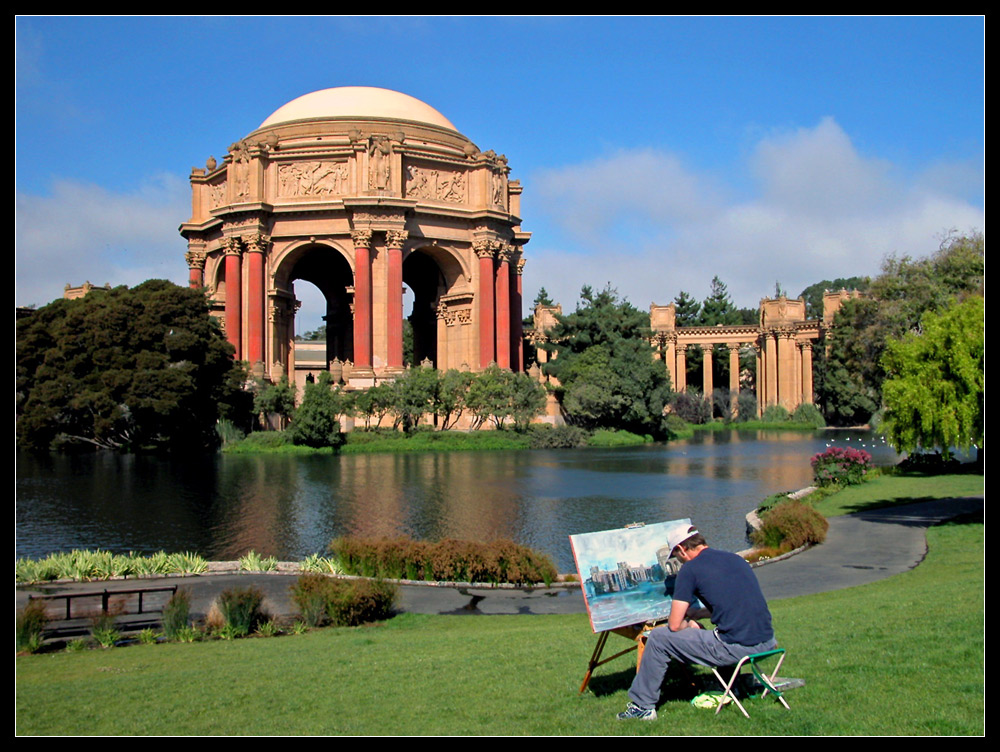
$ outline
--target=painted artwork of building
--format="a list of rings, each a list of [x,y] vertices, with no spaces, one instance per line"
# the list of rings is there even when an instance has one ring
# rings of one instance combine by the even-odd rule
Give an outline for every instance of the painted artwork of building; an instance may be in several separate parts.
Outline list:
[[[204,168],[191,169],[192,217],[179,228],[188,245],[186,256],[191,287],[205,287],[238,359],[248,361],[256,375],[276,381],[284,374],[295,380],[294,318],[298,306],[294,284],[300,279],[314,284],[326,297],[326,352],[309,354],[359,388],[403,372],[403,316],[413,325],[414,362],[430,361],[437,369],[481,370],[492,362],[518,371],[523,368],[521,311],[523,250],[531,234],[520,230],[520,182],[511,179],[506,157],[491,150],[482,151],[437,110],[408,95],[377,88],[345,87],[314,92],[289,102],[265,119],[257,129],[232,144],[220,163],[210,157]],[[412,312],[404,311],[404,284],[413,294]]]

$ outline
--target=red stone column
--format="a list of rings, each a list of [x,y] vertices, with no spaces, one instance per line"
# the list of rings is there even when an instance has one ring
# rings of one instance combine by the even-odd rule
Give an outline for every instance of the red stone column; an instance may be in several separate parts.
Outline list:
[[[196,289],[204,286],[204,278],[205,254],[203,250],[197,251],[191,250],[186,253],[185,257],[189,267],[189,287]]]
[[[676,370],[677,382],[675,388],[677,392],[686,392],[686,354],[687,346],[678,344],[676,350]]]
[[[388,261],[387,286],[387,327],[388,343],[387,366],[391,368],[403,368],[403,296],[402,247],[408,236],[407,231],[388,230],[386,242]]]
[[[513,362],[513,371],[518,372],[524,371],[523,332],[522,307],[523,303],[523,270],[525,262],[523,258],[518,258],[515,264],[511,266],[514,282],[511,293],[511,351]]]
[[[496,362],[501,368],[510,369],[511,365],[511,340],[510,262],[511,250],[507,244],[502,244],[497,254],[497,267],[495,280],[496,326]]]
[[[700,346],[703,352],[703,398],[711,402],[713,401],[714,382],[713,379],[713,358],[714,346],[710,344],[701,344]]]
[[[354,369],[372,370],[372,292],[371,269],[371,246],[372,230],[359,230],[352,232],[355,250],[354,336]]]
[[[247,322],[248,328],[247,359],[251,364],[263,362],[264,356],[265,318],[265,283],[264,260],[268,240],[264,235],[256,234],[246,240],[248,260],[248,277]]]
[[[495,360],[494,289],[494,254],[495,248],[494,241],[482,239],[473,242],[473,249],[479,259],[479,362],[480,368],[484,369]]]
[[[730,397],[730,408],[731,414],[734,418],[738,416],[739,381],[739,345],[729,346],[729,363],[730,377],[729,381]]]
[[[226,289],[225,312],[226,338],[235,348],[235,360],[242,360],[242,270],[241,245],[239,239],[230,237],[223,240],[223,245],[225,256],[225,279]]]

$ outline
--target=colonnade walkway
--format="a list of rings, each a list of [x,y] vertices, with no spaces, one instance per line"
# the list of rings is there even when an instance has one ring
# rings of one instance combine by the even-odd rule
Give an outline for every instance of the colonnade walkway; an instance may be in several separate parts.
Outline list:
[[[926,529],[947,519],[984,514],[984,496],[946,499],[896,506],[832,518],[826,543],[755,569],[765,595],[768,601],[862,585],[912,569],[922,561],[927,552]],[[553,614],[586,613],[579,583],[559,583],[547,588],[498,588],[452,585],[401,585],[398,611],[431,614]],[[228,587],[253,585],[264,592],[266,605],[272,616],[293,617],[297,612],[288,592],[297,574],[220,573],[183,577],[146,578],[103,582],[59,583],[16,588],[16,608],[23,608],[30,593],[56,595],[178,585],[190,591],[192,616],[203,618],[216,597]],[[128,629],[140,626],[145,618],[155,625],[159,615],[155,613],[144,617],[121,617]],[[76,618],[71,622],[53,622],[52,627],[85,630],[87,621]]]

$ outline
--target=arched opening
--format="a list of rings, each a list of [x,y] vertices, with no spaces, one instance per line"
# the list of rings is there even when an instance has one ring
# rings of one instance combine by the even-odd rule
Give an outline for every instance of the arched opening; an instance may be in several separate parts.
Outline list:
[[[412,308],[408,315],[404,313],[411,326],[413,341],[413,366],[420,363],[425,359],[429,359],[437,368],[438,364],[437,319],[437,308],[441,296],[447,292],[448,282],[439,265],[431,255],[421,250],[410,252],[403,263],[403,282],[412,294]]]
[[[336,359],[353,361],[353,320],[351,308],[353,297],[353,272],[348,262],[341,254],[326,246],[315,245],[304,249],[295,261],[288,275],[288,281],[293,284],[299,280],[307,282],[319,290],[325,300],[325,312],[322,317],[326,330],[326,363]]]

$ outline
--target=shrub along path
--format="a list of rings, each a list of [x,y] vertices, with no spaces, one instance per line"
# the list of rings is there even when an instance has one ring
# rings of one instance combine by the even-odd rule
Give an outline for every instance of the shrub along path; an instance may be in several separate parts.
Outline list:
[[[983,496],[943,499],[894,506],[832,517],[826,543],[799,554],[758,568],[757,574],[767,599],[773,600],[840,589],[873,582],[916,567],[926,554],[926,527],[957,516],[984,512]],[[586,612],[578,584],[562,583],[549,588],[519,589],[498,589],[461,586],[436,587],[421,585],[400,587],[399,611],[428,614],[569,614]],[[177,584],[190,590],[193,616],[203,618],[220,592],[228,587],[254,585],[265,591],[266,605],[274,616],[294,616],[294,609],[288,593],[296,575],[239,573],[104,582],[66,583],[17,588],[16,608],[24,608],[29,593],[61,594]],[[81,618],[78,625],[84,631],[87,623]]]

